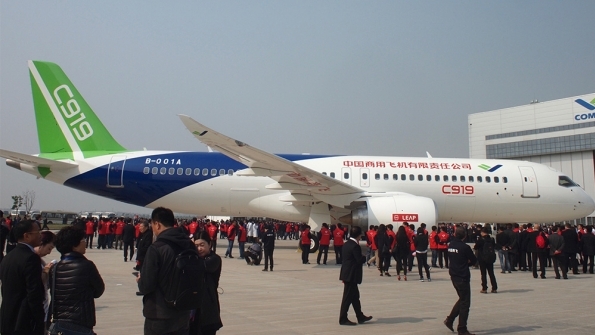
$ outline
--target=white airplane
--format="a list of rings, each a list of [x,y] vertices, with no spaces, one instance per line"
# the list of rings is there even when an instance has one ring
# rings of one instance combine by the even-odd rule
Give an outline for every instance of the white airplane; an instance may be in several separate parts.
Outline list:
[[[39,177],[80,190],[135,205],[151,208],[163,206],[181,213],[223,216],[266,217],[289,221],[307,222],[315,229],[324,222],[334,224],[340,222],[361,226],[365,231],[369,225],[409,222],[433,225],[439,222],[555,222],[585,217],[595,210],[594,200],[567,176],[546,166],[526,161],[451,158],[433,158],[334,155],[279,155],[268,153],[217,132],[185,115],[179,115],[184,125],[200,141],[219,152],[128,151],[113,138],[59,66],[49,62],[29,61],[29,66],[41,153],[34,156],[0,149],[0,156],[6,158],[7,165]]]

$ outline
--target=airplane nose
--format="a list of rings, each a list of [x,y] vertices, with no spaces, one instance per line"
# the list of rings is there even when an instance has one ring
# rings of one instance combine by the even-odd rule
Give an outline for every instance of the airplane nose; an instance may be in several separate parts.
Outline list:
[[[580,207],[584,212],[585,217],[586,216],[592,214],[595,210],[595,202],[592,197],[585,192],[583,190],[581,198],[579,201]]]

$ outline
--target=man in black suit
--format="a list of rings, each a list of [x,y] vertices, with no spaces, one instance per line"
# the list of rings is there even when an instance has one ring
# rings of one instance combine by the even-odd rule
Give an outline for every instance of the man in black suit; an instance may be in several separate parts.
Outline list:
[[[568,270],[572,269],[573,274],[579,274],[578,269],[578,263],[576,255],[579,251],[579,242],[578,235],[575,228],[566,222],[565,229],[562,233],[562,237],[564,238],[564,247],[563,251],[565,263],[563,263],[563,267],[565,266]]]
[[[41,277],[42,271],[40,257],[34,252],[33,248],[41,245],[40,226],[33,220],[24,220],[13,226],[12,232],[18,242],[15,248],[5,256],[0,266],[0,279],[2,283],[1,291],[2,297],[2,304],[0,308],[0,333],[4,335],[44,335],[44,305],[45,293]]]
[[[349,320],[348,315],[349,306],[352,304],[359,324],[361,324],[372,319],[372,316],[365,316],[361,310],[360,296],[358,286],[362,282],[363,272],[362,267],[366,260],[362,253],[359,243],[361,237],[362,231],[360,227],[355,226],[351,228],[350,239],[343,245],[342,252],[342,264],[339,279],[343,281],[344,285],[344,289],[340,311],[339,325],[356,325],[356,323]]]

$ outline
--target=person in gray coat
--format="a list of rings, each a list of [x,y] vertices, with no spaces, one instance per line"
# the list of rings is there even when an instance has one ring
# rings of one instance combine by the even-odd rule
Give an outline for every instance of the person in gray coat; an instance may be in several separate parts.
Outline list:
[[[555,278],[560,279],[559,267],[562,269],[562,274],[564,279],[568,279],[567,274],[567,267],[562,266],[561,262],[564,262],[563,256],[564,240],[562,236],[558,234],[558,226],[552,226],[552,233],[548,237],[550,249],[550,255],[552,260],[555,273]]]

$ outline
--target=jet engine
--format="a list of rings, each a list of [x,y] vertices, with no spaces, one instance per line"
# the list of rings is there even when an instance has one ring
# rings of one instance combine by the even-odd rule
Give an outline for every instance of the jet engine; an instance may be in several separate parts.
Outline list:
[[[366,199],[364,204],[352,210],[351,214],[342,217],[338,220],[348,224],[361,227],[363,231],[367,231],[370,225],[389,224],[397,225],[406,222],[412,223],[419,227],[419,224],[424,223],[429,227],[437,223],[437,207],[431,198],[408,195],[394,195],[392,196],[371,197]]]

